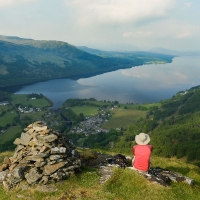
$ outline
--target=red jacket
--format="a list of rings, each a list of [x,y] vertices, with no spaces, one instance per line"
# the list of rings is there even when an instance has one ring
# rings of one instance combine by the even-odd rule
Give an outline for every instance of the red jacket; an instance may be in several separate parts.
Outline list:
[[[133,155],[135,156],[133,163],[133,167],[139,170],[143,171],[147,171],[149,169],[150,165],[150,159],[151,153],[153,149],[153,146],[151,145],[135,145],[137,146],[133,146],[132,151],[133,151]]]

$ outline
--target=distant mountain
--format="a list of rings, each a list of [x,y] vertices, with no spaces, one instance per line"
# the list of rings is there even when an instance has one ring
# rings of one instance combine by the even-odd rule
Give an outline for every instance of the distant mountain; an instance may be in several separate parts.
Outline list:
[[[148,50],[151,52],[156,53],[166,54],[170,55],[179,56],[181,53],[177,51],[167,49],[159,47],[155,47]]]
[[[200,51],[199,50],[195,51],[176,51],[163,48],[159,47],[154,47],[156,48],[152,48],[148,50],[153,53],[165,54],[175,56],[191,56],[200,55]]]
[[[0,36],[0,87],[34,82],[65,77],[84,77],[124,68],[128,68],[151,62],[171,62],[173,56],[163,55],[144,52],[125,53],[113,52],[105,52],[98,50],[87,50],[87,48],[82,50],[77,48],[74,46],[62,41],[51,41],[41,40],[25,39],[17,37]]]
[[[140,57],[141,58],[147,63],[151,61],[153,61],[152,62],[157,60],[158,62],[162,60],[162,59],[166,60],[170,57],[174,57],[175,56],[170,53],[169,54],[165,53],[166,54],[159,52],[161,53],[156,52],[144,51],[105,51],[91,48],[84,46],[77,46],[78,49],[82,50],[91,54],[92,54],[107,58],[111,57],[115,58],[119,58],[128,59],[133,61],[138,58]],[[147,58],[146,62],[145,59],[145,58]]]

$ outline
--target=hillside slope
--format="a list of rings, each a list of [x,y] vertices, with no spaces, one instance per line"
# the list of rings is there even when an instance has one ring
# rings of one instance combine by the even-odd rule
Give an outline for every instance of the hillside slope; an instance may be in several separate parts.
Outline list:
[[[49,200],[64,200],[68,199],[73,200],[73,199],[86,200],[95,200],[99,199],[104,200],[128,200],[133,199],[138,200],[142,199],[165,200],[190,200],[188,199],[196,200],[200,198],[200,173],[199,168],[193,165],[187,164],[177,160],[153,157],[152,160],[153,167],[158,166],[177,172],[194,179],[194,186],[192,187],[184,183],[173,183],[168,187],[164,187],[155,183],[150,182],[133,170],[128,169],[115,168],[111,177],[105,184],[100,184],[100,175],[97,168],[83,167],[81,172],[62,181],[63,182],[54,183],[45,186],[37,185],[31,188],[27,187],[13,189],[9,191],[5,191],[2,185],[0,185],[0,191],[1,199],[9,200],[22,199]],[[5,152],[7,153],[0,154],[1,162],[5,156],[11,156],[13,152]]]
[[[141,132],[147,132],[151,137],[151,143],[154,147],[153,154],[156,155],[166,157],[174,157],[181,158],[186,157],[188,162],[193,162],[199,166],[200,166],[200,125],[200,107],[199,103],[200,95],[200,86],[192,88],[188,90],[179,92],[171,98],[163,101],[161,101],[161,108],[154,108],[150,110],[147,115],[146,119],[142,119],[138,121],[133,125],[129,126],[123,137],[121,139],[115,146],[115,148],[121,151],[128,152],[133,144],[134,139],[137,134]]]
[[[28,83],[45,80],[57,78],[78,76],[81,77],[88,76],[94,74],[98,74],[119,69],[125,68],[129,68],[135,66],[142,65],[148,61],[165,62],[171,62],[172,56],[162,56],[158,58],[157,54],[148,56],[148,54],[142,57],[138,54],[139,55],[132,58],[118,56],[112,57],[103,57],[88,53],[82,50],[76,48],[76,47],[65,42],[57,41],[42,41],[29,39],[25,39],[14,37],[0,36],[0,87],[19,84]]]

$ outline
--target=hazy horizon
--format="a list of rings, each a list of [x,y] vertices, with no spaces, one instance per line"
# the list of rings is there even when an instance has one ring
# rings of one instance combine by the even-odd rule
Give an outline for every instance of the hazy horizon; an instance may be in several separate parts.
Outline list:
[[[187,1],[177,0],[112,0],[59,0],[55,1],[51,0],[0,0],[0,27],[1,25],[0,35],[13,36],[24,38],[28,38],[36,40],[52,40],[63,41],[76,46],[86,46],[92,48],[104,50],[127,51],[142,50],[146,50],[157,47],[177,51],[193,51],[200,50],[200,25],[199,23],[200,13],[199,9],[200,5],[200,1],[196,0],[191,0]]]

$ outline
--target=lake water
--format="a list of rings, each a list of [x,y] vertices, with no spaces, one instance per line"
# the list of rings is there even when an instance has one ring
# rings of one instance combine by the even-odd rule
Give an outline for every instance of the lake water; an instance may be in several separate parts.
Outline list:
[[[125,69],[115,71],[87,78],[82,78],[77,80],[65,79],[57,79],[36,83],[19,88],[15,90],[15,94],[20,94],[41,93],[50,99],[54,104],[54,108],[60,107],[64,101],[70,98],[88,98],[93,97],[99,100],[107,100],[112,101],[116,100],[122,103],[147,103],[158,102],[165,99],[170,98],[179,91],[189,89],[194,86],[200,85],[200,57],[196,57],[189,56],[187,57],[175,57],[172,63],[164,64],[156,64],[146,65]]]

